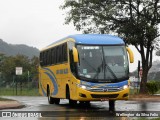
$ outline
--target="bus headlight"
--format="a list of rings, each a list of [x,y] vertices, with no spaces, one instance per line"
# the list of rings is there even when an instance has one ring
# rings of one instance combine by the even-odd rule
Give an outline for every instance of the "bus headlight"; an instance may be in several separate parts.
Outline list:
[[[86,89],[87,87],[83,85],[79,86],[83,89]]]
[[[127,89],[129,86],[128,85],[124,85],[123,88],[123,89]]]
[[[91,88],[87,86],[78,84],[76,85],[81,88],[86,90],[90,90]]]

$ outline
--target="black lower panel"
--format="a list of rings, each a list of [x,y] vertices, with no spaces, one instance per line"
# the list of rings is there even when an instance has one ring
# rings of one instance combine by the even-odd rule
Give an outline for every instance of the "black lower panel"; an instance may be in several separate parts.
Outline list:
[[[118,97],[119,94],[114,94],[106,95],[98,94],[100,95],[95,94],[91,94],[92,98],[114,98]]]

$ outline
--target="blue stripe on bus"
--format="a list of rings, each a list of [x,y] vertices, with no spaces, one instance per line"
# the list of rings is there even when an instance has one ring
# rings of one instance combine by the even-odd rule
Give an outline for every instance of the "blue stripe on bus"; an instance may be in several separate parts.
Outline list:
[[[44,70],[48,71],[52,74],[50,74],[47,72],[45,72],[49,77],[52,81],[54,87],[54,91],[53,91],[52,95],[56,95],[58,93],[58,89],[57,82],[56,78],[53,72],[53,71],[48,68],[44,68]]]
[[[115,83],[96,83],[81,81],[80,85],[81,84],[82,85],[86,85],[87,86],[99,88],[112,87],[121,87],[125,85],[128,85],[128,80],[126,80],[121,82]]]
[[[41,88],[41,89],[44,96],[48,96],[47,95],[42,86],[41,82],[39,83]]]
[[[52,94],[52,95],[56,95],[58,92],[58,87],[56,82],[54,78],[50,73],[46,72],[45,71],[46,76],[47,74],[48,76],[51,80],[53,84],[54,88],[54,90]]]
[[[48,68],[43,68],[43,69],[48,71],[52,74],[56,81],[57,81],[55,76],[53,72],[54,71],[52,71]]]

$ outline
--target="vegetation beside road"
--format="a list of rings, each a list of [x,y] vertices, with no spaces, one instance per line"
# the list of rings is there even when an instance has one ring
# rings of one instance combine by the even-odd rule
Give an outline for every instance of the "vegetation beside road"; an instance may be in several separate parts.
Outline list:
[[[5,54],[1,53],[0,54],[0,91],[0,95],[7,95],[11,96],[16,95],[23,95],[27,96],[27,95],[31,96],[38,95],[38,67],[39,61],[38,57],[34,56],[33,58],[26,57],[28,56],[17,54],[19,55],[13,56],[6,56]],[[16,67],[22,67],[22,75],[17,75],[16,72]]]
[[[152,94],[156,94],[159,90],[160,92],[160,82],[159,81],[155,81],[154,80],[147,82],[147,85],[146,83],[147,87],[148,93],[154,95]]]
[[[27,89],[29,88],[23,88],[21,91],[18,87],[17,92],[16,94],[16,89],[14,88],[15,89],[11,88],[0,88],[0,95],[7,96],[39,96],[39,92],[37,88],[31,88]]]
[[[158,80],[152,80],[148,81],[146,85],[147,85],[147,90],[146,95],[149,95],[160,94],[160,81]],[[136,86],[132,86],[130,90],[130,94],[132,95],[139,94],[139,87]]]

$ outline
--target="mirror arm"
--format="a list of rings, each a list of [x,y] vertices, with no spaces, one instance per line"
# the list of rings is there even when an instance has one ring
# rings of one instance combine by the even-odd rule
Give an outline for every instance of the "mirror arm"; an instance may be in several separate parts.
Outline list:
[[[79,62],[78,57],[78,52],[76,48],[74,46],[73,49],[73,56],[74,62],[78,63]]]
[[[133,63],[134,61],[134,55],[132,51],[129,47],[126,47],[128,54],[129,52],[130,63]]]

